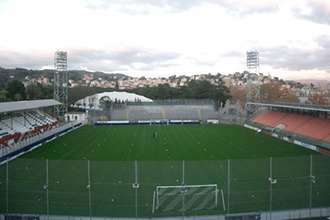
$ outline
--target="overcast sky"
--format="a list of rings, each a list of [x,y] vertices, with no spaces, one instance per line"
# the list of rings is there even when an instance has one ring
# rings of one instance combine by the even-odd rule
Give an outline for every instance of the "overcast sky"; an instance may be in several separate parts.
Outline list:
[[[246,70],[246,51],[257,50],[260,56],[260,72],[285,79],[317,78],[330,80],[330,0],[162,0],[0,0],[0,67],[11,68],[18,67],[32,69],[54,68],[54,53],[59,50],[68,52],[68,69],[102,71],[109,73],[120,72],[131,76],[166,77],[173,75],[218,74],[229,74]]]

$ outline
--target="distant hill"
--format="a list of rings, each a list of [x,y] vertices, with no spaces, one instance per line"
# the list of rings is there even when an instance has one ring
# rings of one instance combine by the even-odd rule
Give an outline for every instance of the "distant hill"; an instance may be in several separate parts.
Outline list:
[[[128,77],[127,75],[119,73],[106,73],[98,71],[96,72],[91,72],[83,70],[70,70],[66,71],[68,72],[69,79],[73,79],[76,80],[80,79],[83,75],[88,74],[93,74],[95,78],[101,78],[105,79],[109,81],[115,81],[118,79],[120,79]]]
[[[330,81],[326,80],[309,79],[308,79],[296,79],[295,81],[299,82],[303,84],[311,84],[311,83],[317,86],[327,86],[325,85],[330,84]]]
[[[20,68],[4,68],[0,67],[0,86],[5,84],[9,81],[14,79],[22,81],[33,78],[37,78],[43,76],[50,78],[54,78],[54,76],[55,70],[51,69],[36,70]],[[88,74],[92,74],[96,78],[101,78],[105,79],[109,81],[114,81],[128,77],[127,75],[119,73],[111,73],[95,72],[91,72],[83,70],[67,70],[69,79],[77,80],[82,78],[83,75]]]

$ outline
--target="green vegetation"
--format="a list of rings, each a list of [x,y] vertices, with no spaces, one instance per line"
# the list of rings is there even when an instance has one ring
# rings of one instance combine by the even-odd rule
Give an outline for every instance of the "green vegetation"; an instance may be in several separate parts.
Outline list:
[[[8,185],[8,213],[47,213],[47,191],[44,187],[48,175],[48,194],[49,214],[66,215],[89,216],[89,201],[91,201],[91,212],[93,216],[144,217],[219,214],[289,209],[308,208],[310,203],[310,162],[312,157],[312,171],[317,181],[312,186],[312,207],[322,207],[330,205],[329,173],[330,161],[328,157],[283,141],[238,126],[226,125],[155,125],[151,126],[84,126],[38,148],[8,163],[9,176]],[[223,193],[225,204],[219,191],[217,208],[198,210],[198,206],[186,198],[186,210],[182,211],[181,195],[175,195],[167,198],[168,206],[164,209],[153,209],[154,200],[153,194],[157,186],[180,186],[183,181],[188,185],[207,184],[216,184]],[[6,213],[6,176],[7,164],[0,166],[0,213]],[[268,179],[270,175],[270,163],[272,168],[272,177],[278,180],[276,184],[271,185]],[[131,187],[137,178],[139,189]],[[272,207],[270,207],[270,187],[272,187]],[[90,172],[90,188],[88,188],[88,167]],[[48,160],[48,169],[45,167]],[[171,202],[175,200],[180,203]]]
[[[231,97],[229,89],[225,85],[224,81],[220,80],[217,85],[210,82],[206,80],[190,80],[187,86],[182,86],[178,88],[174,88],[167,84],[161,84],[156,87],[150,87],[152,88],[146,87],[139,88],[128,90],[131,92],[139,94],[154,100],[167,99],[211,99],[215,102],[215,107],[218,108],[220,103],[224,103]]]

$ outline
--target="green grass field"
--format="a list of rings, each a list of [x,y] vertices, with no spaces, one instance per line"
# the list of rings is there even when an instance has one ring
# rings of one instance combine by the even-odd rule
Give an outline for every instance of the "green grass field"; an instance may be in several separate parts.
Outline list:
[[[289,209],[308,208],[311,200],[312,207],[321,207],[330,206],[330,158],[292,144],[234,125],[154,125],[150,126],[84,126],[38,148],[0,167],[0,213],[19,213],[46,214],[61,215],[131,217],[149,217],[191,215],[206,215],[263,211]],[[180,186],[183,181],[188,185],[217,184],[218,190],[217,197],[205,189],[189,189],[187,194],[182,195],[173,190],[159,197],[163,203],[157,207],[157,198],[154,194],[157,186]],[[317,181],[311,185],[310,176],[311,168]],[[277,183],[272,185],[269,180],[270,172]],[[139,188],[133,188],[132,183],[139,182]],[[44,187],[48,175],[48,189]],[[152,137],[156,131],[158,137]]]

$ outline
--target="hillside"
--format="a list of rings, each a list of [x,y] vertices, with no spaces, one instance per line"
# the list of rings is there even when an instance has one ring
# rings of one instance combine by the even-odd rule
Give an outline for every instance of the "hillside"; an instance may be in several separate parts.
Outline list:
[[[294,80],[303,84],[311,84],[311,83],[317,86],[325,86],[329,84],[330,84],[330,81],[329,80],[325,80],[309,79],[296,79],[298,80]]]

